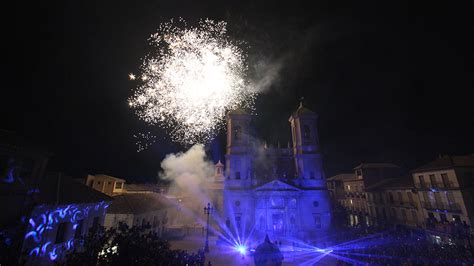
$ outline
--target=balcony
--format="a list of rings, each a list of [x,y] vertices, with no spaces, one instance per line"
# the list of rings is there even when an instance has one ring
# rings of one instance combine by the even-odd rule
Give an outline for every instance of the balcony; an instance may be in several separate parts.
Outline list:
[[[454,182],[440,183],[442,182],[437,182],[435,183],[430,183],[428,184],[424,183],[420,183],[419,186],[420,186],[419,189],[424,190],[431,190],[433,191],[453,189],[459,189],[459,188]]]
[[[353,198],[354,197],[354,193],[352,192],[346,192],[346,197]]]
[[[448,204],[444,203],[436,203],[426,202],[422,202],[422,207],[428,210],[437,210],[453,212],[461,212],[461,208],[459,204],[455,203]]]
[[[405,202],[396,201],[392,202],[392,206],[393,205],[401,207],[404,207],[417,208],[416,204],[413,202]]]

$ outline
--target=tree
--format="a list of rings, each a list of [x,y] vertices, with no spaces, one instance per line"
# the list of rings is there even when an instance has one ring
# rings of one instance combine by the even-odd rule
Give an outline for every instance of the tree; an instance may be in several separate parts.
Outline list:
[[[148,232],[146,226],[135,227],[129,228],[126,224],[121,224],[116,228],[107,230],[99,229],[91,232],[85,237],[83,246],[84,252],[77,251],[67,256],[67,265],[186,265],[193,266],[204,265],[204,252],[190,254],[185,251],[179,250],[171,250],[169,242],[159,238],[157,234],[153,232]]]

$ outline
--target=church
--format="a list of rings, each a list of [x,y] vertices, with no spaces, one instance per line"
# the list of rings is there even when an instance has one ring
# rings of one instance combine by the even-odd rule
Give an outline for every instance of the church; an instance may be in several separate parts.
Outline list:
[[[228,230],[242,238],[252,236],[257,239],[268,236],[272,239],[297,239],[302,241],[321,242],[329,228],[331,221],[329,196],[324,175],[317,128],[318,115],[301,104],[289,118],[292,137],[292,145],[285,148],[262,145],[252,134],[251,115],[240,109],[227,113],[227,135],[226,158],[224,177],[223,216]]]

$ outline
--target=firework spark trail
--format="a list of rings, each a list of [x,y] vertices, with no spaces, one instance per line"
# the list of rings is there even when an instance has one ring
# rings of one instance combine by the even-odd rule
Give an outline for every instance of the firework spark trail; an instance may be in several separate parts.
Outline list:
[[[158,49],[158,56],[151,56],[144,60],[140,80],[141,84],[130,99],[129,104],[144,121],[151,124],[157,124],[169,130],[174,141],[189,144],[208,141],[216,130],[221,126],[226,111],[241,107],[252,109],[256,94],[250,90],[246,78],[247,67],[243,50],[227,36],[226,23],[208,20],[200,21],[197,27],[188,27],[184,21],[180,19],[181,27],[172,21],[161,25],[159,32],[151,36],[151,41]],[[134,75],[130,74],[130,79],[135,79]]]
[[[136,140],[137,152],[140,152],[145,150],[156,142],[156,136],[153,135],[149,132],[144,133],[140,132],[138,133],[133,135],[133,136]]]

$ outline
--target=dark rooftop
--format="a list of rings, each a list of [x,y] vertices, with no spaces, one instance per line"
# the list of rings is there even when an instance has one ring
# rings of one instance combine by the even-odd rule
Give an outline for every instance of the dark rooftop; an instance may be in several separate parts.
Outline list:
[[[370,186],[366,187],[366,191],[375,190],[391,189],[402,188],[410,188],[414,187],[414,185],[413,180],[411,176],[402,176],[404,177],[395,178],[391,178],[382,180]]]
[[[61,205],[70,204],[94,203],[104,201],[111,201],[112,198],[81,183],[76,181],[69,177],[58,174],[48,175],[42,179],[38,186],[39,190],[39,203],[48,205],[55,204]]]
[[[113,202],[109,207],[107,212],[114,214],[136,214],[160,210],[167,208],[172,207],[172,202],[162,195],[155,193],[136,193],[130,194],[127,193],[119,195],[113,197]]]
[[[305,107],[304,108],[303,102],[300,102],[298,109],[292,114],[295,116],[306,115],[310,115],[315,116],[316,114],[316,113],[309,109]]]
[[[356,178],[355,174],[353,173],[342,173],[344,174],[339,174],[328,178],[326,179],[330,181],[335,180],[342,180],[340,181],[347,180],[351,180]]]
[[[470,154],[472,155],[458,156],[449,156],[451,155],[442,156],[439,158],[413,170],[410,172],[421,172],[435,170],[439,170],[452,168],[457,167],[474,167],[474,154]]]
[[[396,165],[391,163],[361,163],[361,164],[355,167],[354,170],[358,169],[367,168],[398,168],[400,167]]]

